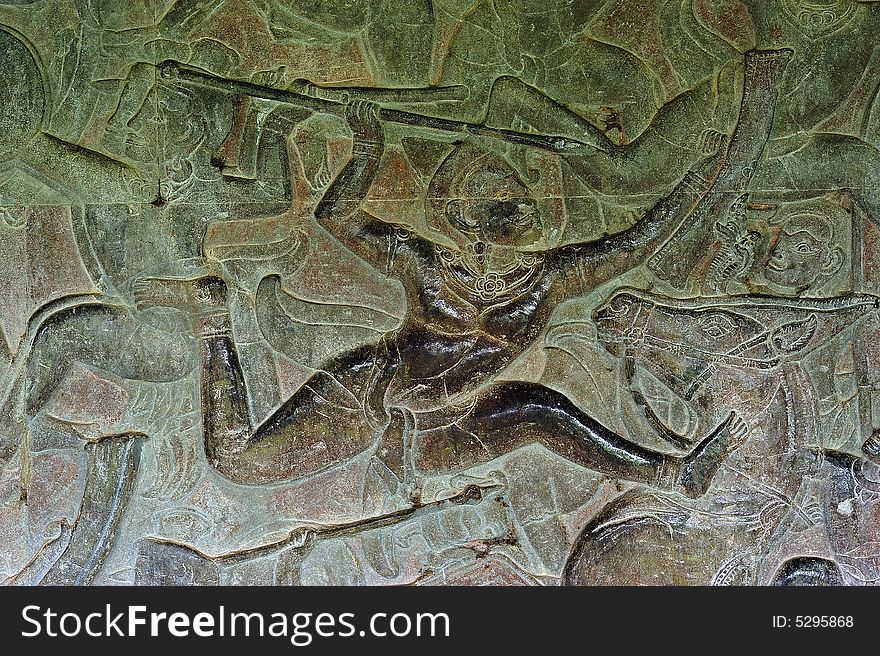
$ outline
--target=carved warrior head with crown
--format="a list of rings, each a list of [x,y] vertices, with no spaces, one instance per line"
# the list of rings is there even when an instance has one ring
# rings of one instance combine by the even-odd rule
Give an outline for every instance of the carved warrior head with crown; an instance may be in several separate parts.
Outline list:
[[[769,259],[763,273],[765,278],[776,285],[794,288],[798,293],[815,286],[837,273],[845,259],[843,248],[835,241],[836,236],[833,223],[830,217],[817,211],[802,211],[785,215],[779,225],[780,233],[770,253]]]
[[[500,156],[481,150],[471,144],[459,144],[443,161],[430,183],[426,203],[426,212],[429,223],[460,243],[472,244],[476,242],[519,250],[535,250],[544,239],[544,223],[538,200],[513,167]]]

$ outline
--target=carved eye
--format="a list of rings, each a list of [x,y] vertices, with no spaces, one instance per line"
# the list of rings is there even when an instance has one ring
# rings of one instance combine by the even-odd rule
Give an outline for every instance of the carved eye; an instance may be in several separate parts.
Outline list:
[[[735,330],[736,326],[734,322],[728,317],[720,313],[714,313],[703,316],[699,321],[700,329],[706,336],[716,339],[729,335]]]
[[[624,316],[629,312],[632,305],[631,300],[623,296],[614,299],[607,307],[607,311],[611,314],[620,317]]]
[[[809,255],[814,254],[818,252],[818,248],[806,241],[801,240],[796,244],[793,249],[797,253],[803,255]]]

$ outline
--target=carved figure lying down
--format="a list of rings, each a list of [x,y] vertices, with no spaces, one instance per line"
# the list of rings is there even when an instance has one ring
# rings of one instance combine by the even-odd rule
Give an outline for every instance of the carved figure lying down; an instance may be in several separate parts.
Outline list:
[[[785,529],[800,530],[814,527],[818,519],[802,486],[805,476],[818,473],[821,442],[816,435],[815,398],[800,360],[878,308],[878,299],[870,295],[850,295],[825,299],[795,299],[760,296],[678,300],[624,288],[593,313],[600,343],[611,353],[622,358],[621,374],[631,394],[621,394],[624,420],[650,425],[659,437],[675,447],[686,448],[703,427],[734,410],[749,423],[749,436],[745,444],[725,460],[704,498],[690,500],[673,493],[633,488],[607,507],[583,529],[565,566],[564,581],[573,584],[751,584],[767,582],[778,564],[766,556],[779,541]]]

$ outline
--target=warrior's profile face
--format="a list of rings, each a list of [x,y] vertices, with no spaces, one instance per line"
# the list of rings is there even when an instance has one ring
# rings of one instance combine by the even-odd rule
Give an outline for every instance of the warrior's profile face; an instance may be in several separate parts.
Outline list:
[[[777,284],[796,287],[810,286],[822,275],[831,275],[841,267],[842,253],[833,243],[833,231],[828,220],[820,215],[810,213],[793,215],[783,223],[781,233],[777,242],[771,252],[764,275],[770,281]]]

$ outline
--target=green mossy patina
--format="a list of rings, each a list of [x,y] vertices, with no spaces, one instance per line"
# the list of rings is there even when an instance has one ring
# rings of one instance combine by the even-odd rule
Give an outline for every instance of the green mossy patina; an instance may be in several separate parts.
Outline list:
[[[860,584],[880,581],[878,250],[880,235],[880,3],[872,0],[415,0],[411,2],[272,0],[0,0],[0,564],[0,578],[16,584],[410,584]]]

